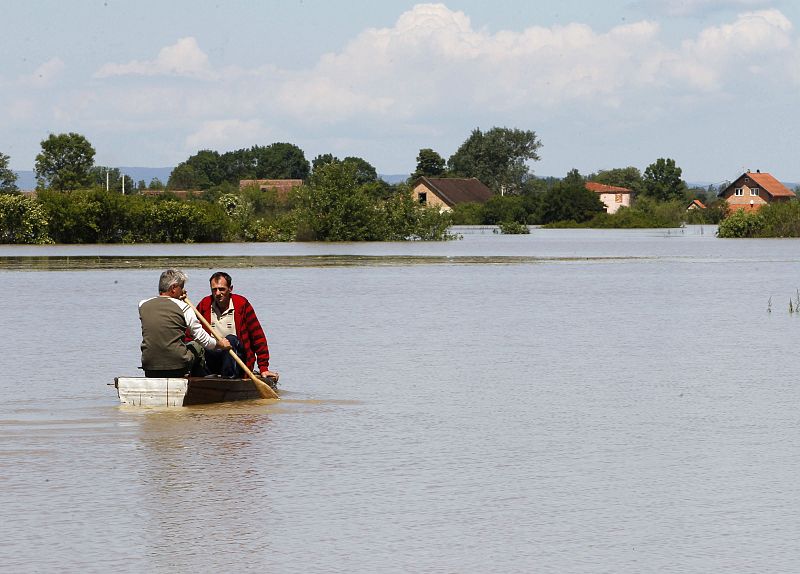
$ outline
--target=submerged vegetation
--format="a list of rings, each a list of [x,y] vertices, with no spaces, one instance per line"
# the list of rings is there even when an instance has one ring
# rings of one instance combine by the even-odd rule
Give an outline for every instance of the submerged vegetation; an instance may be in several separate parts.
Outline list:
[[[720,223],[717,236],[724,238],[793,238],[800,237],[800,202],[796,201],[769,204],[754,212],[746,212],[742,210],[737,210]]]
[[[311,179],[309,183],[294,190],[286,198],[279,198],[274,190],[262,191],[255,186],[240,190],[232,186],[181,199],[170,193],[155,195],[126,195],[102,189],[77,190],[66,193],[48,190],[40,191],[35,198],[18,195],[0,195],[0,241],[7,243],[65,243],[69,244],[112,243],[269,241],[361,241],[426,239],[431,240],[449,239],[450,216],[414,202],[407,187],[402,185],[380,196],[370,193],[371,188],[354,183],[351,165],[337,163],[322,167]]]
[[[157,180],[135,183],[118,169],[94,165],[95,150],[81,134],[50,134],[36,159],[37,195],[21,196],[8,157],[0,152],[0,240],[4,243],[111,243],[277,241],[370,241],[441,240],[456,238],[448,230],[453,225],[497,225],[500,234],[529,234],[529,224],[555,228],[674,228],[689,224],[720,224],[718,237],[800,237],[800,203],[769,204],[758,212],[726,214],[727,204],[714,187],[690,189],[681,178],[682,172],[672,159],[660,158],[641,172],[635,167],[615,168],[584,176],[573,168],[562,178],[537,178],[530,173],[527,162],[538,160],[541,144],[535,132],[496,127],[484,132],[477,128],[447,161],[431,148],[421,148],[414,173],[405,182],[392,185],[380,179],[375,168],[362,158],[321,154],[309,163],[299,147],[285,142],[221,153],[202,149],[173,169],[166,186]],[[495,193],[486,203],[457,203],[449,213],[415,202],[411,188],[417,176],[479,178]],[[598,190],[620,206],[614,213],[607,213]],[[288,184],[279,190],[257,182],[272,179]]]

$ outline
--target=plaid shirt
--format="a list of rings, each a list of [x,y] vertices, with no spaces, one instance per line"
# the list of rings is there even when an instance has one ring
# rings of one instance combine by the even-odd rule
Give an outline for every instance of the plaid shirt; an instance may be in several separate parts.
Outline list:
[[[233,292],[231,296],[234,307],[234,319],[237,336],[245,348],[245,362],[252,371],[257,355],[259,370],[263,374],[269,367],[269,352],[267,339],[254,310],[252,306],[246,298]],[[212,296],[205,296],[197,306],[198,311],[211,323],[211,314]]]

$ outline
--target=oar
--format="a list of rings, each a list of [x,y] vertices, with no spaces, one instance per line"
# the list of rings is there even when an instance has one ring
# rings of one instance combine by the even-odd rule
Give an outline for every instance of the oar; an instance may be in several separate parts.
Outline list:
[[[229,349],[229,353],[253,382],[262,398],[279,399],[277,394],[272,388],[257,377],[247,366],[236,353],[233,349]],[[221,341],[222,337],[218,334],[210,324],[185,295],[183,299],[193,310],[198,318],[202,323],[210,332],[214,336],[217,341]]]

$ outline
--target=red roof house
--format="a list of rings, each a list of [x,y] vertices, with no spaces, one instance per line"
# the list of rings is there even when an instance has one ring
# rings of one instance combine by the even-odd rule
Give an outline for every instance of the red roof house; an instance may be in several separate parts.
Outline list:
[[[585,188],[590,191],[597,193],[604,204],[606,208],[607,213],[615,213],[621,207],[630,207],[631,203],[632,190],[622,187],[608,185],[592,181],[585,182]]]
[[[731,211],[739,210],[754,211],[759,209],[765,205],[776,202],[788,201],[796,197],[795,193],[790,190],[769,173],[757,171],[755,172],[747,171],[721,191],[718,195],[726,200]]]

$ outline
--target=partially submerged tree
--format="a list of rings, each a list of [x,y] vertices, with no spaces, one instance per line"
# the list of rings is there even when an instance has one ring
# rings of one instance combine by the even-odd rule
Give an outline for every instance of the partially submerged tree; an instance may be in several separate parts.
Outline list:
[[[573,221],[577,223],[582,223],[590,220],[597,214],[605,211],[605,207],[597,194],[586,189],[583,181],[575,178],[573,172],[577,173],[577,169],[570,172],[573,176],[568,180],[555,184],[553,188],[546,193],[542,203],[542,223],[550,223],[558,221]]]

